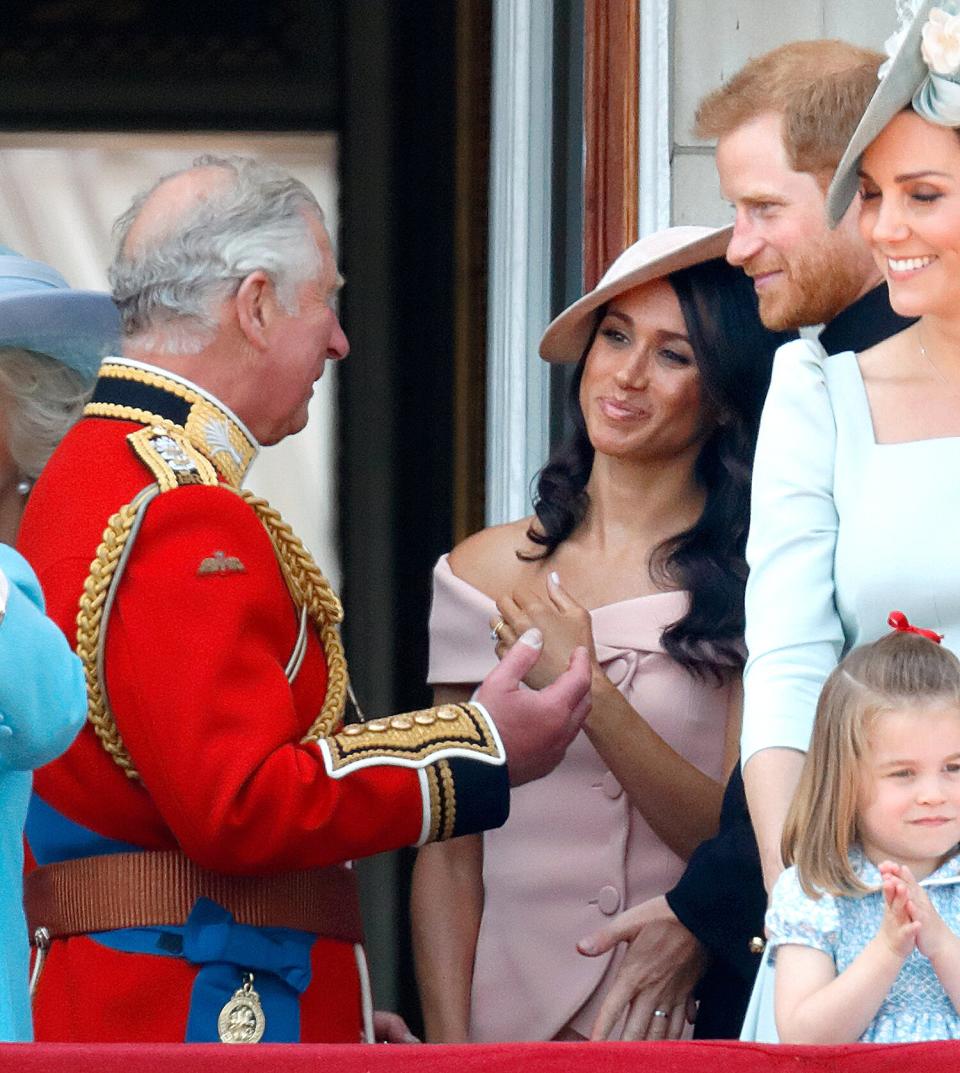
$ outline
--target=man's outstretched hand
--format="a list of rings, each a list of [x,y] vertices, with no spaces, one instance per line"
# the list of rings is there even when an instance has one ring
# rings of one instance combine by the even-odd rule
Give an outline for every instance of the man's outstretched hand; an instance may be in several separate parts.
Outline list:
[[[487,709],[495,722],[506,751],[511,785],[517,786],[546,775],[559,763],[589,712],[591,696],[591,665],[588,651],[581,646],[573,651],[568,668],[549,685],[540,690],[529,690],[520,683],[537,661],[543,644],[541,632],[531,628],[522,635],[480,685],[475,699]]]
[[[590,956],[604,955],[622,941],[629,944],[616,976],[601,1006],[591,1032],[592,1040],[606,1040],[626,1013],[621,1040],[681,1039],[686,1021],[692,1022],[697,1014],[692,994],[706,967],[706,951],[676,916],[662,894],[628,909],[577,944],[581,953]]]

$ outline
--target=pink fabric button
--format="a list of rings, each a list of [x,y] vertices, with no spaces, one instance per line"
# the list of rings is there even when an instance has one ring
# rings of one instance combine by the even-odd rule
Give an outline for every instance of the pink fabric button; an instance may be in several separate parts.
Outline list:
[[[612,772],[607,772],[603,777],[601,784],[602,790],[605,795],[612,800],[618,799],[624,790]]]
[[[598,895],[598,906],[601,912],[607,915],[611,915],[617,912],[620,906],[621,900],[619,892],[615,887],[607,885],[601,888]]]

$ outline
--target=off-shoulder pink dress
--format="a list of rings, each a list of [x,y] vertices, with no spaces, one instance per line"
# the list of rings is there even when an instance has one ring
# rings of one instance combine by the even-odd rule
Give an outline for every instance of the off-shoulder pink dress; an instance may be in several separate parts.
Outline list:
[[[551,775],[513,791],[507,825],[484,835],[484,907],[476,953],[471,1002],[470,1039],[476,1042],[550,1039],[567,1027],[587,1037],[623,952],[591,959],[579,954],[574,944],[619,911],[670,889],[685,865],[650,829],[583,732]],[[612,683],[670,746],[711,778],[721,780],[729,688],[693,677],[663,652],[660,633],[684,614],[689,603],[685,592],[665,592],[605,605],[590,612],[597,655]],[[455,575],[444,555],[435,566],[430,632],[430,684],[477,684],[496,663],[488,622],[496,615],[494,601]]]

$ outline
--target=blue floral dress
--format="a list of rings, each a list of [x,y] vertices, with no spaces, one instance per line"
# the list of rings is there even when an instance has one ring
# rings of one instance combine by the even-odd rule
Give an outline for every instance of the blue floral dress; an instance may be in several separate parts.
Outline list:
[[[846,969],[878,931],[884,911],[884,901],[880,889],[859,897],[823,895],[817,900],[809,898],[801,889],[794,867],[786,869],[776,883],[766,919],[771,959],[775,961],[777,946],[788,944],[808,946],[824,951],[833,959],[839,973]],[[860,1038],[862,1042],[909,1042],[960,1038],[960,1016],[945,992],[928,959],[915,949],[907,958],[877,1015]],[[930,876],[921,881],[938,913],[955,933],[960,934],[960,855],[953,856]],[[881,878],[878,870],[856,846],[849,854],[855,872],[866,885],[879,887]]]

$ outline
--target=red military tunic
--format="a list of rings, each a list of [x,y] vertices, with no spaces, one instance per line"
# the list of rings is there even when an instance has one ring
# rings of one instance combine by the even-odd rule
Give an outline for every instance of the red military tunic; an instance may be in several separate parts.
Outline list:
[[[503,751],[493,723],[477,705],[343,728],[337,725],[317,741],[302,741],[321,709],[327,690],[327,661],[315,628],[303,629],[270,535],[250,505],[235,492],[258,448],[251,435],[226,407],[188,382],[135,362],[109,359],[84,418],[67,436],[35,487],[23,523],[19,544],[41,579],[50,615],[75,639],[79,601],[109,518],[148,488],[154,495],[131,528],[106,604],[87,597],[86,612],[101,614],[99,662],[87,651],[87,668],[104,688],[105,705],[139,778],[130,778],[102,745],[90,722],[65,756],[38,772],[27,830],[29,848],[39,864],[127,851],[178,850],[209,871],[251,877],[314,869],[374,853],[499,825],[506,816],[508,793]],[[37,1040],[216,1040],[216,1015],[251,970],[265,1010],[268,1038],[353,1042],[361,1035],[361,969],[352,943],[295,932],[241,927],[208,904],[218,930],[202,912],[168,929],[134,928],[52,942],[34,1004]],[[231,937],[213,950],[211,935]]]

